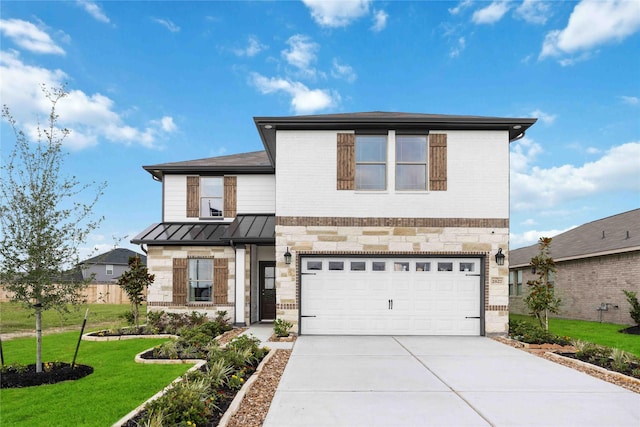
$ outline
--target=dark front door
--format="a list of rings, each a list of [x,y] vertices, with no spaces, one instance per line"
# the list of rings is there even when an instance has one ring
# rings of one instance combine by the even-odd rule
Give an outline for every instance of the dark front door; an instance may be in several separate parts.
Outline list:
[[[276,316],[276,300],[275,277],[275,262],[259,262],[260,276],[260,320],[273,320]]]

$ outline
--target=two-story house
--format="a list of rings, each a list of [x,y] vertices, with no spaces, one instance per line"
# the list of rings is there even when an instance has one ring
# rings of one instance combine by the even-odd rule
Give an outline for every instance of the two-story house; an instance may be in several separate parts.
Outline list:
[[[282,318],[293,322],[299,334],[481,335],[506,333],[508,321],[508,262],[502,265],[509,243],[509,143],[522,137],[535,119],[374,112],[304,116],[253,118],[266,151],[143,167],[163,185],[162,220],[131,240],[147,249],[149,271],[157,277],[148,294],[148,308],[170,311],[200,310],[211,314],[224,309],[238,325]]]

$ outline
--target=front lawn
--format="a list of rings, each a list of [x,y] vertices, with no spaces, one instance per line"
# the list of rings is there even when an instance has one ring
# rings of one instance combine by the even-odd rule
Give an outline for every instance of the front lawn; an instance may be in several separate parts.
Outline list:
[[[82,341],[76,363],[93,366],[94,373],[80,380],[35,387],[0,390],[0,400],[2,404],[2,425],[21,426],[106,426],[111,425],[188,370],[191,365],[160,365],[135,363],[134,356],[138,353],[166,341],[166,339],[135,339],[130,340],[103,342]],[[80,331],[43,336],[43,361],[58,361],[71,363]],[[35,363],[35,338],[23,338],[2,342],[6,364],[17,362],[24,364]]]
[[[79,331],[88,307],[89,311],[87,323],[87,330],[114,328],[128,324],[122,316],[132,308],[127,304],[85,304],[78,306],[77,311],[73,306],[69,306],[70,313],[62,317],[54,310],[43,311],[42,318],[43,329],[66,327],[76,327]],[[35,332],[35,319],[32,315],[33,312],[16,303],[0,302],[0,333],[4,334],[16,332]],[[146,318],[146,306],[142,305],[140,309],[141,316],[140,323],[144,323]]]
[[[556,335],[563,336],[567,336],[575,340],[580,340],[590,342],[612,348],[617,348],[633,354],[640,358],[640,335],[624,334],[618,331],[629,326],[607,323],[603,323],[587,321],[562,319],[551,318],[549,321],[549,331]],[[513,314],[510,314],[510,320],[517,320],[526,321],[538,324],[537,320],[530,316]]]

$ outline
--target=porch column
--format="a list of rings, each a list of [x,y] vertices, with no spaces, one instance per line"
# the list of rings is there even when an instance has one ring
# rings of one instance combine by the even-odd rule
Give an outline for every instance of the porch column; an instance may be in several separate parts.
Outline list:
[[[242,326],[246,326],[245,319],[245,263],[246,250],[244,245],[239,245],[235,247],[235,320],[234,318],[235,325]]]

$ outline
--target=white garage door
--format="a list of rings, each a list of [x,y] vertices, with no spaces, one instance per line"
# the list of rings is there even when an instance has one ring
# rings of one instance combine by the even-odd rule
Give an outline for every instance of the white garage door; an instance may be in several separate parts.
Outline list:
[[[301,261],[301,334],[379,335],[480,335],[481,310],[480,273],[480,259],[474,258],[321,258],[303,257]]]

